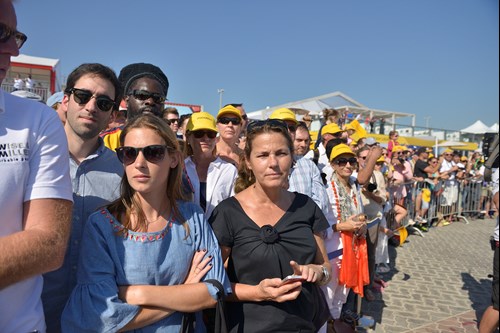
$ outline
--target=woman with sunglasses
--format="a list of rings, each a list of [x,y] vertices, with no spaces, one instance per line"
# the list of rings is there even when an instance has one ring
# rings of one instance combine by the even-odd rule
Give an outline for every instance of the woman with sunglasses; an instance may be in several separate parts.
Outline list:
[[[233,286],[233,294],[226,304],[228,312],[228,329],[232,332],[315,332],[326,322],[326,317],[319,316],[319,303],[321,291],[313,283],[324,284],[329,281],[330,268],[321,234],[330,226],[319,208],[309,197],[301,194],[288,192],[283,186],[287,181],[293,161],[293,144],[286,125],[283,121],[274,119],[249,123],[247,130],[247,141],[240,167],[237,182],[238,194],[218,204],[209,221],[220,242],[224,260],[227,260],[227,271]],[[295,279],[283,284],[283,279],[291,274],[300,275]],[[324,314],[328,315],[325,303]]]
[[[216,206],[223,200],[234,195],[234,183],[237,176],[237,170],[235,166],[217,156],[216,143],[217,131],[215,118],[210,114],[206,112],[193,113],[188,123],[186,135],[187,151],[187,157],[185,160],[185,165],[186,173],[194,193],[193,200],[196,204],[200,205],[208,218]]]
[[[120,137],[121,148],[117,148],[117,156],[124,166],[125,174],[122,181],[120,198],[89,217],[82,238],[81,251],[86,254],[80,257],[78,272],[78,282],[64,310],[62,321],[63,332],[111,332],[133,330],[137,332],[179,332],[184,312],[195,312],[215,305],[217,290],[209,283],[199,283],[204,277],[220,281],[229,292],[230,286],[225,273],[217,241],[198,206],[184,200],[181,190],[182,160],[175,134],[160,118],[150,115],[136,117],[124,127]]]
[[[354,293],[350,298],[350,305],[345,310],[341,319],[341,313],[351,288],[354,288],[354,292],[363,296],[363,286],[369,283],[366,240],[365,238],[367,229],[360,193],[360,188],[353,173],[357,170],[358,165],[356,156],[349,146],[343,143],[337,145],[331,150],[330,159],[333,170],[331,181],[327,189],[330,198],[337,223],[333,225],[334,235],[339,238],[338,243],[338,248],[333,259],[331,259],[332,267],[332,279],[326,287],[331,316],[334,320],[333,325],[339,329],[346,322],[351,325],[356,318],[356,309],[354,301]],[[355,253],[359,253],[364,261],[360,263]],[[364,284],[359,286],[360,277]]]
[[[392,228],[401,226],[401,222],[407,214],[406,203],[406,198],[408,194],[408,190],[407,186],[413,178],[413,174],[411,164],[404,159],[404,152],[406,148],[398,145],[393,148],[391,159],[391,164],[392,176],[389,181],[388,191],[390,200],[389,201],[390,204],[395,213],[396,226],[392,226]]]
[[[240,149],[238,145],[242,128],[242,119],[240,110],[230,105],[228,105],[219,110],[217,117],[217,127],[219,134],[219,140],[217,144],[217,152],[220,158],[238,167],[242,153],[242,149]]]

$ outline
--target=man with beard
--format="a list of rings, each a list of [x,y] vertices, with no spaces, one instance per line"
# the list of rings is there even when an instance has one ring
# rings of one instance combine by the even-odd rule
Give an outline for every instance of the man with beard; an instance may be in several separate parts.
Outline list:
[[[113,71],[109,68],[100,64],[82,64],[69,75],[61,106],[66,115],[65,129],[70,155],[69,162],[74,204],[73,208],[70,238],[62,267],[55,271],[44,274],[44,283],[42,298],[48,332],[61,332],[60,320],[63,309],[77,281],[77,273],[76,269],[79,258],[80,241],[83,233],[84,226],[89,215],[99,208],[116,199],[119,195],[119,187],[123,172],[123,167],[114,152],[105,147],[102,138],[98,135],[108,124],[113,110],[117,108],[122,96],[121,85]]]
[[[146,113],[151,113],[158,117],[162,118],[164,107],[164,102],[166,98],[169,86],[168,79],[161,69],[154,65],[146,63],[136,63],[125,66],[119,74],[119,79],[124,89],[125,100],[127,105],[127,121],[131,120],[139,115]],[[105,145],[114,151],[119,145],[119,138],[122,128],[122,126],[104,136]]]

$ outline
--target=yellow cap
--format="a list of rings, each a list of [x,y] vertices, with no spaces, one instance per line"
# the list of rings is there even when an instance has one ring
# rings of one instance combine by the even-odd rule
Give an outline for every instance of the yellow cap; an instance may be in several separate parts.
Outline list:
[[[335,134],[341,132],[345,132],[335,123],[331,123],[326,125],[322,128],[321,133],[322,137],[325,134]]]
[[[434,154],[430,153],[428,156],[428,159],[431,159],[435,157]]]
[[[345,125],[344,129],[345,131],[350,130],[356,131],[356,128],[350,123],[349,123]]]
[[[398,146],[394,146],[392,150],[392,152],[402,152],[406,150],[407,150],[405,146],[397,145]]]
[[[332,161],[337,157],[343,154],[348,154],[354,156],[355,156],[354,152],[352,151],[350,147],[345,144],[337,144],[332,150],[330,156],[330,161]]]
[[[276,110],[270,115],[269,119],[275,119],[295,122],[293,123],[298,124],[298,121],[296,120],[296,116],[294,112],[287,108],[280,108]]]
[[[444,153],[453,153],[453,150],[449,148],[448,147],[445,151],[444,149]]]
[[[385,162],[385,158],[386,157],[382,156],[378,158],[376,162],[378,163],[383,162]]]
[[[187,126],[187,130],[191,132],[201,130],[210,130],[216,132],[218,132],[216,126],[216,121],[214,117],[210,114],[206,112],[196,112],[192,114],[190,118]]]
[[[237,117],[241,120],[242,118],[240,110],[231,105],[228,105],[219,110],[219,111],[217,115],[217,119],[219,119],[220,116],[224,114],[229,114],[233,115]]]
[[[468,160],[466,156],[462,156],[460,159],[460,161],[467,161]]]

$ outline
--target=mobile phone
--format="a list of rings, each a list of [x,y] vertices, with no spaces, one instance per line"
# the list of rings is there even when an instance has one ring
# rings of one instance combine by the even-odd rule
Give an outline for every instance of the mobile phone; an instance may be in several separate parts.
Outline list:
[[[289,283],[298,282],[298,281],[303,282],[305,279],[300,275],[289,275],[282,280],[281,285],[284,285]]]

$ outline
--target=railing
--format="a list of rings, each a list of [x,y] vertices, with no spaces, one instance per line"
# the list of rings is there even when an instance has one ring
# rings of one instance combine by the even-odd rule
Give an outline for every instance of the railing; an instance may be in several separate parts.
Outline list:
[[[47,88],[41,87],[36,87],[28,90],[40,96],[44,102],[46,101],[49,95],[49,91]],[[14,88],[12,84],[6,83],[2,83],[1,88],[5,91],[9,93],[13,92],[14,90]]]

